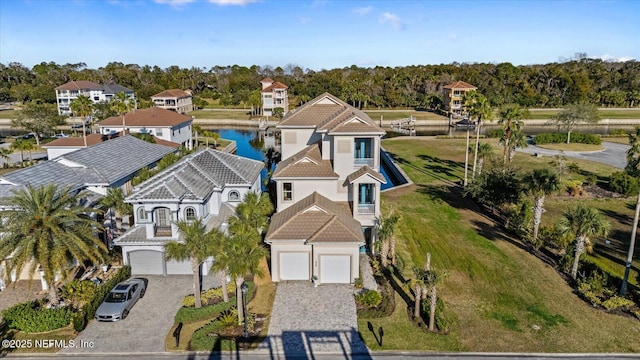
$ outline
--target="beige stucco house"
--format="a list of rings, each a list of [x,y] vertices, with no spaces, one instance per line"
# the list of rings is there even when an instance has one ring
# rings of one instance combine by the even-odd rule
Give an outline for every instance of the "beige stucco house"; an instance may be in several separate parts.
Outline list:
[[[282,160],[277,166],[272,177],[276,184],[277,192],[276,211],[265,239],[271,247],[272,281],[317,279],[320,283],[349,283],[359,276],[359,252],[364,245],[370,246],[375,239],[375,226],[380,214],[380,185],[387,182],[380,172],[380,139],[386,132],[374,123],[368,115],[330,94],[324,93],[301,107],[288,113],[277,126],[281,131]]]
[[[161,108],[177,112],[181,114],[185,114],[194,110],[193,106],[192,93],[178,89],[170,89],[151,96],[151,99],[155,106]]]

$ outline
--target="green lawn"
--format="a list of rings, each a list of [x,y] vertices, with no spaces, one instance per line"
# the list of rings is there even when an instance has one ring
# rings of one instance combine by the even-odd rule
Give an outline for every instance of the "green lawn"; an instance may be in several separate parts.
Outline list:
[[[372,110],[365,110],[364,112],[372,119],[375,121],[379,121],[382,115],[383,120],[393,120],[409,118],[411,115],[416,120],[447,120],[447,117],[437,114],[433,112],[423,111],[404,110],[389,112],[378,111]]]
[[[250,110],[243,111],[225,110],[217,110],[213,111],[205,110],[195,110],[187,114],[190,116],[195,116],[195,119],[221,119],[244,120],[250,120]]]
[[[407,278],[412,277],[412,266],[423,266],[427,252],[432,253],[432,268],[449,273],[438,290],[455,321],[451,333],[445,336],[425,333],[411,325],[406,314],[407,301],[412,302],[411,294],[399,293],[395,312],[390,317],[370,320],[359,319],[359,327],[364,340],[372,350],[380,348],[367,328],[367,320],[375,327],[382,326],[385,331],[384,349],[417,349],[441,351],[552,352],[640,352],[640,344],[637,340],[640,322],[630,319],[596,310],[578,298],[556,271],[521,248],[518,241],[511,238],[478,211],[470,201],[461,197],[451,184],[461,178],[464,161],[464,140],[443,140],[419,138],[395,139],[383,140],[384,148],[398,157],[404,170],[416,185],[385,192],[383,198],[386,203],[395,207],[402,218],[398,230],[398,253],[403,265],[402,275]],[[523,169],[546,166],[549,160],[517,154],[513,164]],[[602,166],[598,167],[588,162],[579,162],[580,168],[589,169],[602,175],[614,170]]]
[[[0,113],[0,119],[15,119],[19,113],[19,110],[1,110]]]
[[[610,109],[599,109],[599,115],[601,119],[640,119],[640,109],[635,108],[633,109],[628,109],[624,110],[616,109],[608,110]],[[530,109],[531,119],[552,119],[558,114],[559,110],[535,109]]]

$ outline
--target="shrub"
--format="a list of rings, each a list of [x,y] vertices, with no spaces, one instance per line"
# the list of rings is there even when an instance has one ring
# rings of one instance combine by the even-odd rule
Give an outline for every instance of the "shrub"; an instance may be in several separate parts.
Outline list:
[[[238,320],[238,315],[237,311],[234,306],[228,310],[226,310],[220,313],[216,320],[224,327],[232,326],[236,324]]]
[[[219,302],[223,297],[222,291],[222,287],[214,288],[201,292],[201,301],[203,305],[207,304],[211,304],[214,302]],[[183,298],[182,302],[183,306],[188,307],[195,307],[195,295],[188,295]],[[236,290],[235,282],[231,281],[227,286],[227,291],[232,297]]]
[[[437,298],[436,302],[435,325],[437,329],[444,332],[448,331],[453,323],[452,317],[446,313],[445,303],[441,298]],[[430,319],[430,301],[431,300],[427,299],[421,302],[422,309],[426,319]]]
[[[602,306],[606,308],[608,310],[613,310],[622,308],[627,309],[635,305],[633,301],[630,300],[623,297],[617,296],[613,296],[607,300],[603,302],[602,301]]]
[[[638,194],[639,188],[638,180],[624,172],[621,171],[611,174],[609,178],[609,187],[611,191],[628,196]]]
[[[591,174],[586,177],[585,182],[588,185],[593,186],[597,184],[597,179],[598,179],[596,175],[592,174]]]
[[[501,129],[494,129],[486,132],[486,137],[489,138],[500,138],[503,134],[503,130]]]
[[[568,180],[564,182],[566,191],[568,192],[570,196],[577,197],[581,197],[585,195],[586,193],[582,187],[582,181],[578,180]]]
[[[236,296],[230,296],[229,302],[220,302],[212,305],[204,306],[200,308],[190,307],[181,307],[177,312],[174,320],[176,324],[181,322],[188,323],[202,320],[210,318],[214,318],[217,314],[230,309],[236,304]],[[253,282],[248,281],[249,288],[247,296],[247,302],[248,304],[255,294],[255,286]],[[236,293],[231,293],[229,294],[233,295]]]
[[[10,329],[15,329],[26,333],[43,332],[58,329],[69,325],[72,315],[72,310],[68,308],[42,308],[38,301],[35,301],[18,304],[1,312],[3,320]]]
[[[65,284],[62,288],[62,297],[67,300],[82,304],[89,302],[95,295],[98,289],[98,285],[89,280],[83,280],[75,279]]]
[[[379,318],[388,316],[392,314],[395,308],[395,293],[385,278],[381,277],[379,282],[379,286],[381,298],[381,301],[377,307],[361,309],[358,310],[358,316],[365,319],[370,318]]]
[[[364,306],[368,308],[372,308],[378,306],[382,301],[382,296],[377,291],[373,290],[368,290],[364,292],[356,295],[355,297],[358,302]]]
[[[354,283],[354,287],[358,289],[362,289],[364,285],[363,283],[363,279],[359,277],[355,279]]]
[[[543,133],[537,134],[534,138],[534,143],[537,144],[562,143],[566,143],[567,139],[567,133],[559,133]],[[573,132],[571,134],[570,142],[574,143],[578,143],[600,145],[602,141],[600,136],[595,134],[589,134]]]
[[[224,327],[219,323],[219,322],[215,320],[195,331],[192,336],[190,343],[190,350],[195,350],[193,351],[202,350],[210,351],[214,350],[216,345],[220,340],[216,333]]]

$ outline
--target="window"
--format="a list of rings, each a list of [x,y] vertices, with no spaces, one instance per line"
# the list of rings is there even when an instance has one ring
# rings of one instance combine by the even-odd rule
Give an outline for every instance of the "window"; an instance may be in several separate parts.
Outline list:
[[[454,93],[454,95],[458,96],[458,94],[459,96],[461,92],[459,90],[455,90]]]
[[[98,96],[94,96],[93,99],[95,101],[99,101],[99,97]]]
[[[354,163],[355,167],[358,167],[366,165],[370,167],[374,167],[373,144],[373,139],[369,138],[355,138],[354,155]]]
[[[230,191],[228,197],[230,202],[231,201],[240,201],[240,197],[239,192],[234,190],[235,191]]]
[[[144,208],[145,207],[139,207],[138,210],[137,214],[139,222],[140,221],[145,221],[149,218],[147,218],[147,214]]]
[[[164,129],[160,128],[156,128],[156,135],[158,136],[162,136],[163,134],[162,130]]]
[[[194,208],[192,207],[187,207],[185,210],[185,219],[188,221],[194,221],[196,218],[196,213]]]
[[[359,189],[358,213],[363,214],[371,214],[375,213],[375,207],[374,196],[375,184],[359,184]]]
[[[293,194],[292,183],[283,183],[283,201],[292,201],[293,199]]]

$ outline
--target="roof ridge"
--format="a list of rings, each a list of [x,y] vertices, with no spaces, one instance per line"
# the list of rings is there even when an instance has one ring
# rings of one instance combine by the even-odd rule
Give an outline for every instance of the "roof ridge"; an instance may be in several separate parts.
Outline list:
[[[185,163],[187,163],[195,168],[197,172],[204,176],[206,178],[212,183],[214,187],[217,186],[221,186],[225,184],[220,184],[219,185],[217,179],[212,178],[211,174],[205,171],[197,164],[193,160],[197,157],[207,153],[209,149],[206,149],[201,152],[197,152],[190,158],[185,161]]]
[[[210,152],[210,153],[220,161],[230,170],[244,181],[249,183],[250,181],[237,171],[237,169],[229,164],[228,160],[224,158],[223,154],[227,154],[222,152],[209,149],[206,150]]]
[[[338,220],[337,215],[333,214],[332,214],[330,219],[324,224],[315,232],[305,240],[308,242],[311,242],[316,238],[327,228],[336,221]]]

